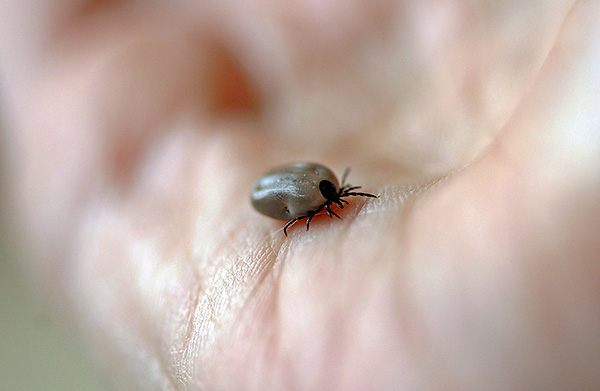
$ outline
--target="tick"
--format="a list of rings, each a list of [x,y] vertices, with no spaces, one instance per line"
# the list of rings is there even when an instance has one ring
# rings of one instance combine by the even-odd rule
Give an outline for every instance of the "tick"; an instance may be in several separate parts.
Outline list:
[[[354,191],[362,187],[344,184],[350,169],[344,171],[341,187],[335,174],[328,168],[320,164],[308,162],[304,162],[283,166],[267,172],[254,183],[250,194],[253,207],[259,212],[271,218],[282,220],[289,220],[282,230],[287,237],[287,228],[296,222],[305,219],[307,231],[312,219],[320,212],[325,209],[330,218],[336,217],[342,219],[330,208],[334,204],[342,209],[349,202],[343,198],[351,196],[357,196],[377,198],[378,196],[368,193]]]

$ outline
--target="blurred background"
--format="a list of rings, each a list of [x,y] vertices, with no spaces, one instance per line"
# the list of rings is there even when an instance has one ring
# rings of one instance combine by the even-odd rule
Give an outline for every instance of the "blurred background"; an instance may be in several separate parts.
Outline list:
[[[47,391],[66,390],[94,391],[106,389],[99,375],[94,371],[91,358],[86,356],[82,347],[77,345],[77,339],[72,336],[65,321],[49,316],[57,312],[48,309],[39,296],[25,284],[16,248],[13,244],[15,240],[7,210],[4,175],[7,169],[4,152],[5,143],[0,143],[0,391],[18,391],[41,390]],[[4,138],[0,125],[0,142]]]

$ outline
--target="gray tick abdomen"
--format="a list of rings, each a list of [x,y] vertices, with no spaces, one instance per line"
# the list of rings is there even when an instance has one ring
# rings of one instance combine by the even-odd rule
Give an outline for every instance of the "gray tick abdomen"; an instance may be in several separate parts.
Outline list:
[[[283,166],[269,171],[256,181],[251,191],[251,202],[256,210],[269,217],[281,220],[288,220],[318,209],[327,201],[319,189],[319,183],[324,180],[331,182],[339,190],[339,182],[331,170],[321,164],[305,162]]]

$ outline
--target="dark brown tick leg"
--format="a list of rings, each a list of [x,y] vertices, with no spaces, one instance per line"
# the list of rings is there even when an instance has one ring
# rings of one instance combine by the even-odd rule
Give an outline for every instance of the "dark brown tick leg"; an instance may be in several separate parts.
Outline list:
[[[344,172],[342,178],[342,187],[344,187],[345,182],[350,171],[350,167],[347,167]]]
[[[339,219],[341,219],[341,217],[331,210],[329,205],[327,203],[325,206],[327,212],[329,216],[330,217],[335,216]]]
[[[309,226],[310,222],[313,218],[315,216],[323,209],[323,206],[320,207],[320,208],[315,211],[310,213],[310,215],[309,215],[306,223],[306,227],[307,231],[309,230]]]
[[[283,229],[284,234],[287,238],[287,228],[293,224],[297,221],[302,220],[300,219],[305,218],[308,216],[302,216],[294,218],[287,222]]]
[[[349,192],[345,194],[348,196],[363,196],[375,198],[378,198],[378,196],[372,194],[359,192]]]
[[[329,206],[329,204],[326,204],[325,207],[327,214],[331,219],[332,217],[332,212]]]

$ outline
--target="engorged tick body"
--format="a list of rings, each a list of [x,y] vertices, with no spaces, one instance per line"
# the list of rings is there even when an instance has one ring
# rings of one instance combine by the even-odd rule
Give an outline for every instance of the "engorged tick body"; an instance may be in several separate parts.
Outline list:
[[[311,219],[324,209],[330,217],[334,216],[341,218],[329,208],[334,204],[343,209],[344,205],[349,203],[344,198],[350,196],[361,196],[377,198],[377,196],[367,193],[355,192],[360,186],[345,185],[345,180],[348,174],[348,168],[343,174],[341,187],[333,171],[324,166],[316,163],[305,162],[287,165],[269,171],[256,181],[251,192],[251,201],[256,210],[269,217],[281,220],[289,220],[283,230],[286,237],[288,227],[297,221],[307,218],[306,226],[308,230]]]

